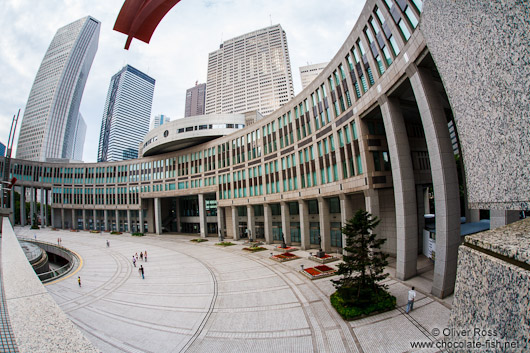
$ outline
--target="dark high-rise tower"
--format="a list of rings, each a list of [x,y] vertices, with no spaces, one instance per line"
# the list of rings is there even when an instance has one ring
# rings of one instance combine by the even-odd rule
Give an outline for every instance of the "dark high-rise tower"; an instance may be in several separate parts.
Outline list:
[[[205,111],[205,105],[206,85],[205,83],[199,84],[196,83],[196,85],[186,91],[186,96],[185,117],[195,116],[200,115],[204,115]]]

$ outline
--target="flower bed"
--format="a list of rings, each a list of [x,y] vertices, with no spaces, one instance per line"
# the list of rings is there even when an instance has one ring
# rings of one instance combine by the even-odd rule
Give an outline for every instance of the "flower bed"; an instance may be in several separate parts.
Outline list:
[[[78,230],[76,229],[71,229],[70,232],[78,232]]]
[[[90,233],[96,234],[101,232],[100,231],[94,230],[90,230]]]
[[[339,257],[334,256],[327,254],[326,253],[323,257],[319,257],[312,255],[311,254],[308,258],[313,261],[323,264],[328,263],[339,260]]]
[[[285,248],[279,247],[274,248],[274,250],[280,252],[285,253],[289,253],[289,252],[298,250],[298,248],[288,246],[288,247]]]
[[[304,269],[300,272],[304,275],[312,280],[327,277],[332,276],[335,274],[336,270],[328,266],[324,265],[319,265],[321,266],[312,267]]]
[[[217,243],[214,245],[225,246],[230,246],[235,245],[234,243],[230,242],[219,242],[221,243]]]
[[[289,252],[284,252],[286,253],[275,255],[274,255],[270,258],[273,260],[279,262],[291,261],[292,260],[298,259],[301,258]]]
[[[208,241],[208,239],[198,238],[194,239],[192,239],[189,241],[199,243]]]
[[[261,251],[266,250],[266,248],[259,246],[253,246],[251,247],[246,247],[241,250],[243,250],[247,251],[252,252],[252,253]]]

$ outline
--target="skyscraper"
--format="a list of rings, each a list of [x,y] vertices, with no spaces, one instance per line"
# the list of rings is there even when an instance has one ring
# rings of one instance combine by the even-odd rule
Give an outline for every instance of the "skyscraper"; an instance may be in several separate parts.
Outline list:
[[[299,67],[300,73],[300,77],[302,86],[302,90],[317,77],[320,73],[328,64],[328,62],[323,63],[315,64]]]
[[[185,113],[184,117],[187,117],[200,115],[204,115],[205,111],[206,83],[198,84],[196,82],[196,85],[186,91],[186,98]]]
[[[78,124],[79,109],[88,74],[97,50],[100,27],[100,22],[91,17],[87,16],[59,29],[55,35],[43,59],[30,92],[22,122],[17,147],[16,158],[39,161],[44,161],[49,158],[55,159],[59,158],[68,159],[73,158],[75,132]]]
[[[150,130],[154,129],[170,121],[170,117],[163,114],[158,114],[160,115],[156,115],[152,121],[151,124]]]
[[[205,113],[236,113],[257,110],[263,115],[271,113],[294,97],[292,78],[286,35],[280,25],[270,26],[223,42],[219,49],[209,54],[207,78],[206,103]]]
[[[127,64],[115,75],[111,79],[103,114],[98,149],[98,162],[107,161],[116,161],[137,158],[138,154],[138,146],[149,129],[149,125],[155,82],[153,78]]]
[[[85,121],[80,113],[78,118],[74,136],[74,142],[73,146],[72,159],[79,161],[83,160],[83,153],[87,126]]]

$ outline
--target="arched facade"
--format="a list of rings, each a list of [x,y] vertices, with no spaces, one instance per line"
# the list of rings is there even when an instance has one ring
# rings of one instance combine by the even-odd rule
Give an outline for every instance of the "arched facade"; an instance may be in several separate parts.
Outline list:
[[[422,8],[422,0],[368,0],[354,28],[325,70],[294,99],[267,117],[229,135],[179,151],[132,160],[110,163],[58,164],[11,160],[11,176],[18,178],[17,187],[34,200],[37,191],[51,203],[51,227],[137,231],[138,229],[160,234],[163,230],[197,232],[202,236],[223,232],[226,237],[237,239],[243,237],[262,238],[266,243],[281,242],[282,232],[287,242],[306,249],[319,247],[319,235],[325,252],[340,249],[343,241],[340,227],[360,207],[381,218],[376,234],[387,239],[385,250],[396,257],[396,276],[402,280],[416,275],[417,258],[421,244],[424,214],[428,208],[429,187],[434,191],[436,215],[436,257],[432,294],[443,297],[453,292],[456,270],[457,248],[460,242],[460,202],[457,170],[448,127],[453,118],[443,84],[419,27]],[[26,215],[20,217],[24,225]]]

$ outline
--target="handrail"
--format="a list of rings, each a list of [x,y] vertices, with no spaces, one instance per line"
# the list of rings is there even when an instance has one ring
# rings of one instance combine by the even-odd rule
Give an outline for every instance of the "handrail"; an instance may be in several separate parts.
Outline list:
[[[50,242],[44,241],[38,241],[33,239],[20,236],[17,236],[17,239],[20,240],[37,244],[42,244],[61,250],[60,255],[64,257],[68,260],[68,263],[60,267],[60,268],[37,274],[42,283],[46,283],[56,279],[62,276],[67,273],[78,263],[79,263],[79,259],[76,254],[64,247]]]

